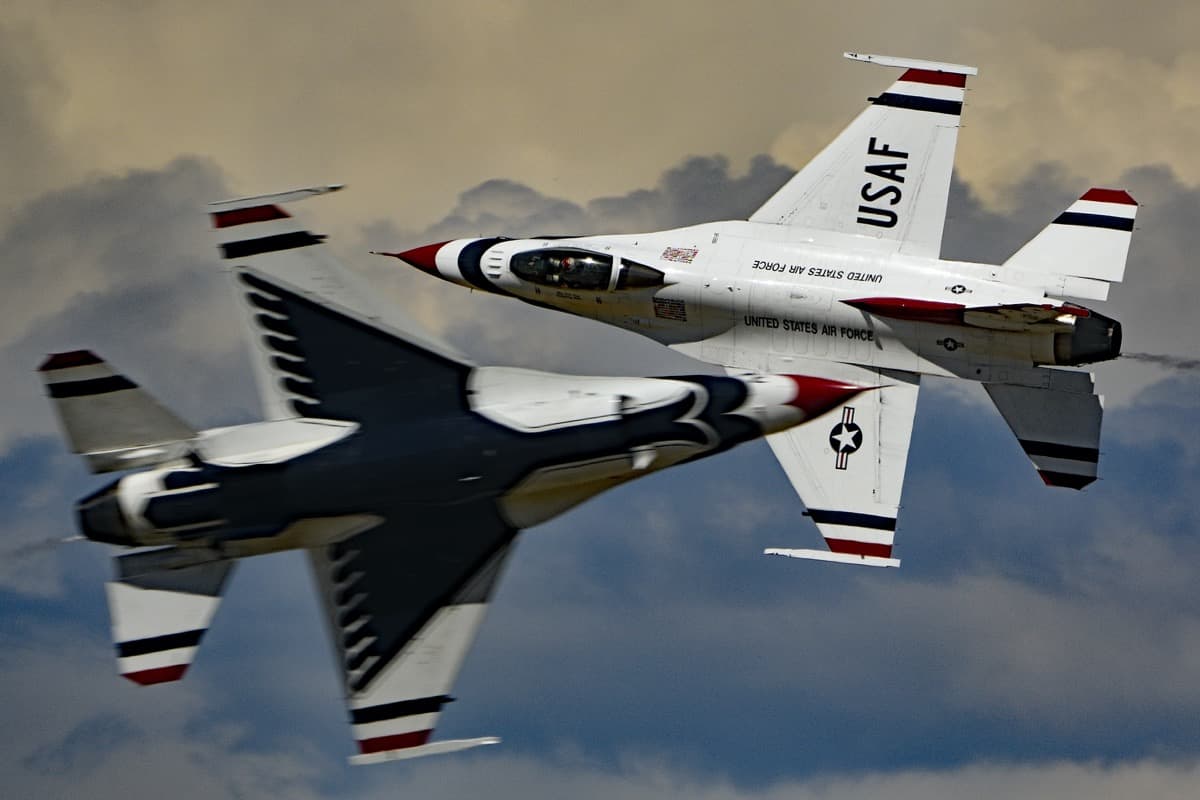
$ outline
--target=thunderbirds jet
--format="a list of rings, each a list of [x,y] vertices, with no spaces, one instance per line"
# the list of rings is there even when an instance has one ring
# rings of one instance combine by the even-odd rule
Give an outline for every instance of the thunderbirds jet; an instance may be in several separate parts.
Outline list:
[[[380,321],[321,242],[285,210],[286,203],[339,188],[323,187],[214,204],[211,218],[238,294],[266,420],[199,432],[89,350],[50,355],[39,369],[67,437],[94,473],[136,469],[78,502],[79,527],[86,538],[133,550],[115,558],[115,579],[106,585],[119,671],[143,686],[180,679],[192,661],[238,558],[302,547],[310,558],[339,664],[360,764],[453,751],[498,741],[490,738],[430,742],[431,734],[520,529],[538,524],[617,484],[802,423],[860,394],[860,385],[792,374],[661,378],[573,376],[502,367],[478,367],[402,322]]]
[[[444,280],[591,318],[637,332],[734,373],[741,370],[796,372],[882,388],[845,403],[835,421],[771,434],[768,441],[829,549],[773,549],[767,553],[875,566],[899,566],[892,547],[920,381],[926,375],[980,381],[1046,484],[1080,489],[1096,479],[1102,406],[1088,372],[1054,368],[1114,359],[1120,353],[1120,323],[1063,297],[1105,300],[1111,283],[1122,281],[1137,205],[1123,190],[1092,188],[1000,266],[940,259],[944,219],[967,78],[975,67],[847,52],[848,58],[903,70],[898,79],[748,220],[715,222],[660,232],[602,236],[460,239],[389,254]]]

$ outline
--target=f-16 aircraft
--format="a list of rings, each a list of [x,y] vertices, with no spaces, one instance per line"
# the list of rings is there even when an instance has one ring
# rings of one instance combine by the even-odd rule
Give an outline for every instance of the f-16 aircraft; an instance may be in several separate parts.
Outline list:
[[[1092,188],[1000,266],[941,259],[944,220],[967,78],[978,71],[970,66],[846,52],[846,58],[904,70],[841,134],[746,220],[715,222],[651,233],[600,236],[460,239],[389,254],[444,280],[606,322],[638,333],[730,370],[791,371],[882,388],[843,406],[835,422],[771,434],[767,440],[824,539],[828,550],[778,548],[767,553],[874,566],[899,566],[893,555],[894,535],[921,376],[937,376],[981,382],[1046,484],[1081,489],[1096,479],[1102,411],[1089,372],[1059,369],[1112,359],[1120,355],[1121,324],[1063,297],[1106,300],[1111,283],[1122,281],[1137,205],[1125,190]]]
[[[143,686],[181,679],[192,661],[239,558],[297,548],[307,551],[321,596],[359,752],[351,761],[365,763],[448,752],[499,741],[491,737],[434,742],[430,737],[520,529],[546,521],[610,487],[802,423],[864,392],[862,386],[793,374],[659,378],[575,376],[493,366],[479,367],[402,321],[382,322],[321,242],[283,207],[288,203],[339,187],[322,187],[213,204],[212,221],[240,300],[266,421],[199,432],[89,350],[50,355],[39,369],[69,442],[95,473],[135,469],[78,502],[79,527],[86,538],[133,550],[114,559],[115,579],[106,586],[119,671]]]

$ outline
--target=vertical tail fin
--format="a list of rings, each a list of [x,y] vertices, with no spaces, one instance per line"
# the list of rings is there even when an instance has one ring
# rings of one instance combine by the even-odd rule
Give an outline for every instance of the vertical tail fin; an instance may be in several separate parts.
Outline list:
[[[72,450],[84,456],[93,473],[127,469],[158,463],[180,455],[187,447],[181,443],[196,437],[195,431],[128,378],[114,371],[108,363],[90,351],[81,350],[50,355],[38,369]]]
[[[1124,190],[1092,188],[1010,258],[1004,266],[1033,279],[1033,284],[1045,288],[1052,293],[1106,300],[1109,284],[1123,280],[1137,209],[1137,202]]]
[[[905,70],[884,93],[869,99],[867,108],[835,139],[750,217],[750,221],[808,228],[862,236],[908,255],[939,257],[959,125],[968,76],[978,73],[972,66],[846,52],[847,58]]]

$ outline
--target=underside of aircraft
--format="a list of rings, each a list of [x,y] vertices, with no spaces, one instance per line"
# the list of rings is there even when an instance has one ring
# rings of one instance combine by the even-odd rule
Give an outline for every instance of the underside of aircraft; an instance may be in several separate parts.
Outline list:
[[[1118,321],[1066,298],[1106,300],[1111,284],[1122,281],[1138,204],[1122,189],[1091,188],[1002,265],[942,260],[941,245],[956,145],[971,66],[847,52],[849,59],[903,70],[839,135],[746,220],[721,221],[656,232],[570,237],[458,239],[386,254],[451,283],[594,319],[641,334],[732,373],[786,370],[880,388],[843,407],[837,421],[772,434],[767,440],[824,540],[827,549],[772,548],[770,554],[874,566],[899,566],[893,550],[905,470],[921,380],[929,376],[980,382],[1046,485],[1080,490],[1097,479],[1102,406],[1090,373],[1072,368],[1118,357],[1123,333]]]
[[[237,295],[262,402],[263,422],[199,431],[90,350],[53,353],[39,371],[69,443],[95,473],[125,473],[78,502],[79,528],[86,538],[123,548],[106,589],[120,673],[140,686],[167,683],[185,676],[240,558],[292,549],[305,550],[320,594],[358,750],[354,764],[449,752],[496,742],[494,737],[435,742],[432,733],[519,533],[624,482],[804,423],[871,388],[792,373],[661,378],[579,376],[474,364],[395,314],[380,315],[315,234],[286,211],[288,204],[338,187],[318,188],[216,203],[210,216]]]

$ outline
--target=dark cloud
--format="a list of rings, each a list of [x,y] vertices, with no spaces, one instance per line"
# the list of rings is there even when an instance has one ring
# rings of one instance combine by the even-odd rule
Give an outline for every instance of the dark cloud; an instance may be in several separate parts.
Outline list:
[[[553,235],[590,230],[591,226],[583,209],[573,203],[548,197],[516,181],[496,179],[487,181],[461,194],[455,208],[444,218],[421,234],[421,238],[433,241],[474,236],[496,235],[497,231],[515,230],[530,235],[541,233]]]
[[[48,775],[72,774],[78,779],[85,779],[110,755],[117,749],[136,745],[144,740],[144,734],[126,718],[110,712],[85,719],[75,726],[60,740],[51,745],[43,746],[24,759],[24,765],[31,771]]]
[[[57,79],[42,40],[33,26],[0,23],[0,107],[5,110],[0,116],[0,139],[4,144],[4,156],[0,161],[0,186],[5,187],[0,197],[0,229],[5,214],[22,205],[32,193],[58,180],[69,157],[66,149],[61,147],[52,129],[53,116],[67,98],[66,88]]]
[[[580,235],[674,228],[716,220],[745,218],[795,173],[793,169],[777,163],[768,155],[754,157],[745,175],[731,176],[729,160],[721,156],[691,157],[663,173],[654,189],[640,189],[618,196],[595,199],[583,207],[565,200],[549,197],[529,187],[510,180],[489,180],[461,194],[455,209],[424,232],[409,236],[410,241],[492,235],[529,236],[546,235]]]
[[[779,469],[759,446],[629,487],[528,535],[461,687],[479,686],[477,703],[446,721],[461,736],[508,729],[510,749],[533,754],[566,741],[617,762],[630,749],[665,753],[701,770],[714,751],[746,777],[781,770],[853,770],[865,760],[877,766],[962,764],[979,757],[1067,758],[1188,749],[1188,721],[1200,703],[1185,677],[1199,644],[1191,632],[1200,612],[1188,593],[1198,518],[1181,498],[1197,464],[1178,434],[1200,422],[1192,386],[1155,384],[1145,375],[1128,378],[1142,393],[1133,407],[1108,414],[1101,482],[1082,494],[1044,488],[1001,419],[989,407],[962,404],[956,394],[927,390],[918,418],[900,539],[905,565],[899,576],[759,563],[761,548],[815,538]],[[453,216],[434,229],[448,236],[532,232],[511,199],[520,194],[541,223],[572,232],[645,230],[749,214],[789,173],[764,157],[741,179],[720,159],[688,159],[655,186],[579,207],[506,184],[485,184],[468,193],[474,220],[499,221],[500,227],[459,232]],[[957,177],[952,187],[944,253],[949,257],[1000,264],[1088,187],[1058,166],[1041,164],[1011,188],[1012,214],[992,211]],[[520,337],[498,341],[495,330],[551,330],[556,321],[509,301],[477,296],[466,317],[448,327],[464,346],[490,341],[493,357],[519,358]],[[1138,230],[1128,273],[1137,292],[1162,298],[1181,280],[1174,227],[1158,238]],[[1194,191],[1155,169],[1131,172],[1127,186],[1144,202],[1140,219],[1147,228],[1178,202],[1187,207]],[[1129,286],[1115,289],[1111,312],[1125,321],[1127,336],[1157,324],[1147,305],[1126,301]],[[579,344],[600,330],[576,319],[555,341]],[[466,305],[468,294],[452,288],[436,301],[441,312]],[[377,228],[374,232],[417,243],[440,238]],[[555,665],[545,674],[527,675],[528,663]],[[570,363],[562,350],[552,350],[554,367]],[[1150,673],[1168,676],[1165,684],[1144,682]],[[1156,320],[1178,332],[1179,319]]]
[[[763,155],[754,159],[745,175],[732,175],[726,157],[690,157],[664,173],[653,189],[637,189],[620,196],[596,199],[581,207],[509,180],[489,180],[463,193],[451,213],[424,231],[407,231],[392,222],[378,221],[363,227],[363,243],[354,250],[395,251],[422,244],[462,237],[489,236],[579,235],[671,228],[724,218],[745,218],[791,176],[792,170]],[[390,296],[458,347],[482,361],[580,373],[617,374],[661,374],[712,370],[636,335],[592,322],[539,309],[506,299],[467,292],[393,261],[381,260],[364,265],[374,280],[388,289]]]
[[[817,536],[764,449],[752,446],[629,486],[527,535],[458,690],[466,702],[448,724],[462,734],[499,729],[516,752],[533,753],[564,740],[615,763],[628,751],[669,752],[676,761],[702,770],[718,752],[720,769],[750,782],[768,776],[915,765],[943,767],[984,757],[1049,759],[1191,750],[1190,723],[1200,704],[1187,676],[1200,652],[1200,610],[1191,591],[1200,517],[1184,498],[1197,466],[1179,451],[1156,451],[1159,469],[1176,477],[1152,486],[1127,484],[1125,474],[1146,466],[1147,454],[1114,442],[1105,449],[1105,480],[1083,494],[1044,488],[998,418],[981,424],[978,411],[937,390],[924,399],[919,434],[945,432],[915,449],[898,540],[905,565],[897,572],[859,571],[764,558],[764,546],[816,546]],[[1200,409],[1194,403],[1182,423],[1200,424]]]
[[[0,368],[11,377],[0,390],[7,413],[0,417],[0,447],[14,436],[53,431],[50,412],[34,370],[47,353],[76,348],[94,349],[198,424],[246,416],[255,403],[245,376],[246,365],[230,296],[207,235],[204,203],[228,195],[219,172],[210,162],[182,158],[158,171],[135,171],[119,176],[97,177],[79,185],[46,194],[26,204],[0,234],[3,276],[9,291],[22,297],[0,321]]]
[[[1119,182],[1141,203],[1123,283],[1114,285],[1107,303],[1086,300],[1086,304],[1118,319],[1123,323],[1124,348],[1138,355],[1097,366],[1099,389],[1124,404],[1142,388],[1162,377],[1162,369],[1177,369],[1200,357],[1200,337],[1187,334],[1195,297],[1200,296],[1200,270],[1195,268],[1196,253],[1200,252],[1200,229],[1193,222],[1200,217],[1200,187],[1185,185],[1164,165],[1130,169]],[[956,178],[952,183],[943,250],[944,257],[986,263],[1002,263],[1090,186],[1088,182],[1053,164],[1040,164],[1012,185],[1006,198],[1014,210],[1008,215],[986,208],[968,186]]]
[[[598,199],[589,204],[589,210],[600,221],[604,232],[625,232],[666,229],[726,219],[745,219],[774,193],[794,174],[794,170],[773,160],[769,155],[759,155],[752,160],[747,172],[740,176],[731,175],[728,159],[720,156],[692,157],[665,172],[655,189],[630,192],[624,196]]]
[[[83,467],[55,441],[47,437],[21,439],[9,450],[0,452],[0,592],[18,592],[35,597],[52,597],[62,592],[61,570],[64,546],[63,539],[75,533],[71,507],[73,492],[82,492],[88,484]]]
[[[1191,729],[1200,701],[1190,676],[1200,655],[1200,612],[1190,590],[1199,522],[1189,496],[1199,461],[1181,433],[1200,425],[1194,380],[1181,376],[1148,388],[1107,419],[1102,481],[1080,495],[1043,488],[999,417],[934,386],[921,402],[900,532],[902,571],[866,571],[764,558],[764,546],[817,546],[817,535],[768,450],[760,443],[624,487],[526,535],[444,718],[441,736],[504,735],[503,754],[453,760],[452,772],[476,764],[545,763],[549,752],[584,752],[594,772],[620,774],[631,753],[674,765],[679,773],[767,791],[779,781],[860,770],[956,769],[978,760],[1125,759],[1161,752],[1195,755]],[[76,772],[98,790],[121,785],[113,769],[140,756],[157,759],[136,785],[145,792],[165,788],[177,773],[196,777],[193,790],[264,797],[283,786],[300,796],[354,789],[380,793],[372,773],[349,772],[339,760],[351,747],[309,580],[295,557],[244,564],[186,685],[158,688],[155,704],[137,703],[113,674],[99,591],[104,556],[87,545],[88,574],[67,570],[60,598],[5,594],[22,619],[45,620],[43,642],[6,656],[0,701],[36,735],[5,750],[24,787],[58,786],[58,771]],[[27,427],[52,430],[31,368],[47,350],[91,344],[199,423],[252,408],[253,399],[227,295],[204,233],[203,201],[226,194],[220,172],[208,162],[182,159],[159,170],[96,179],[31,202],[4,233],[5,269],[28,300],[7,323],[1,363],[17,403],[7,406],[8,449],[0,466],[0,498],[36,523],[19,541],[29,548],[70,527],[69,506],[91,478],[45,436],[27,442]],[[573,371],[673,371],[661,348],[632,334],[453,287],[362,251],[392,249],[463,235],[647,229],[746,214],[788,176],[765,156],[737,177],[722,158],[687,159],[652,187],[578,206],[509,181],[490,181],[464,193],[452,214],[423,232],[376,222],[355,245],[337,244],[399,303],[483,360]],[[947,231],[948,254],[1001,261],[1078,193],[1063,174],[1046,167],[1016,188],[1026,200],[1011,217],[990,212],[956,181]],[[1135,255],[1145,301],[1114,300],[1131,330],[1174,285],[1181,233],[1169,226]],[[1135,173],[1147,223],[1196,194],[1158,169]],[[40,670],[72,687],[48,722],[39,716],[45,703],[24,696]],[[102,760],[90,759],[78,742],[108,730],[115,745]],[[63,624],[64,616],[88,620],[88,635]],[[414,766],[408,775],[437,774],[435,764]]]

